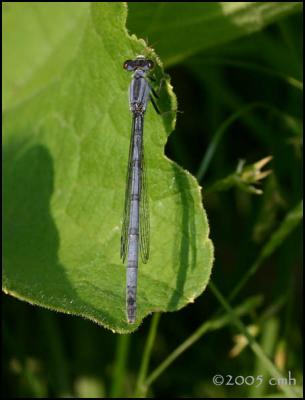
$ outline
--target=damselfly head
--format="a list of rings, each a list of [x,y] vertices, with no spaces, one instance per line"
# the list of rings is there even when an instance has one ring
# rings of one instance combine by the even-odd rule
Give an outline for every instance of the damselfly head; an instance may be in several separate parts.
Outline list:
[[[138,69],[142,69],[140,70],[146,71],[150,70],[154,68],[154,63],[152,60],[144,58],[146,57],[142,55],[138,55],[135,60],[126,60],[123,65],[124,66],[122,67],[128,71],[134,71]]]

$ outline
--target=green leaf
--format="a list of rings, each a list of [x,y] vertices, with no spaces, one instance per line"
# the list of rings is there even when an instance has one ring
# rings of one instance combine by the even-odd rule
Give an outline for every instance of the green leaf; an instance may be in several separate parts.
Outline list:
[[[287,15],[302,10],[302,2],[200,2],[196,3],[192,2],[164,2],[150,3],[132,2],[127,4],[130,9],[128,17],[128,26],[130,31],[148,39],[151,44],[162,58],[165,66],[172,65],[200,51],[215,47],[232,40],[257,31]]]
[[[3,86],[2,93],[3,107],[8,108],[20,103],[41,90],[53,80],[58,78],[69,62],[73,62],[73,58],[81,39],[83,30],[88,17],[88,3],[82,2],[77,4],[63,2],[57,6],[42,6],[34,2],[28,2],[25,6],[2,2],[3,22]]]
[[[202,207],[200,189],[194,177],[164,156],[164,148],[175,115],[163,119],[149,106],[145,123],[145,145],[151,219],[151,256],[148,264],[139,266],[138,295],[138,324],[127,325],[125,311],[125,267],[119,258],[120,236],[131,123],[127,97],[130,76],[122,67],[123,60],[148,52],[143,41],[129,36],[125,28],[127,9],[124,3],[107,3],[93,3],[90,7],[82,3],[8,3],[4,5],[4,44],[5,110],[3,114],[4,142],[4,252],[3,291],[20,299],[54,310],[84,316],[117,332],[132,332],[146,315],[154,311],[174,311],[193,301],[205,288],[209,279],[213,258],[213,252],[206,215]],[[175,98],[168,81],[163,90],[161,105],[175,108]],[[157,64],[156,75],[161,77],[163,73],[161,62],[151,53]],[[37,18],[37,27],[30,25],[30,13]],[[71,28],[67,30],[64,13]],[[48,52],[43,48],[52,42]],[[31,56],[24,60],[27,50]],[[41,60],[35,65],[37,56]],[[28,72],[32,59],[32,70]]]

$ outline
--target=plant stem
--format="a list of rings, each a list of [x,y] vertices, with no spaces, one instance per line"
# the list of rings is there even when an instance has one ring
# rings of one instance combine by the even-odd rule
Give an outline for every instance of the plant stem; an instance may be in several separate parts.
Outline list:
[[[147,378],[145,382],[146,392],[148,388],[159,376],[166,369],[186,350],[190,347],[203,336],[206,332],[220,329],[231,322],[230,316],[224,315],[217,318],[214,318],[201,324],[197,330],[171,353]],[[237,307],[235,311],[237,315],[243,315],[247,313],[257,307],[261,303],[261,298],[256,296],[257,297],[249,299],[241,305]]]
[[[288,213],[277,230],[272,234],[270,238],[266,244],[262,249],[257,259],[242,277],[228,297],[230,301],[237,295],[251,277],[256,273],[258,269],[261,265],[263,261],[273,253],[283,242],[286,238],[301,221],[303,217],[303,200],[299,204]]]
[[[264,74],[269,75],[275,78],[277,78],[297,89],[303,92],[303,82],[293,76],[289,76],[280,72],[274,70],[270,68],[259,65],[254,64],[254,63],[222,58],[209,58],[204,61],[204,64],[209,65],[225,65],[238,68],[245,69]]]
[[[280,110],[270,104],[262,102],[254,102],[246,105],[235,112],[228,117],[220,126],[216,131],[203,157],[196,175],[197,180],[200,182],[203,178],[206,172],[215,153],[217,147],[224,134],[231,124],[236,120],[255,108],[260,108],[268,110],[277,116],[284,121],[286,121],[291,117]]]
[[[278,340],[279,332],[279,322],[277,318],[269,318],[263,325],[263,332],[262,330],[260,345],[264,352],[271,358],[273,358],[276,348],[276,344]],[[260,385],[254,385],[249,387],[248,397],[253,398],[262,398],[267,390],[268,388],[268,379],[270,376],[267,371],[260,358],[257,357],[255,361],[255,367],[253,372],[253,376],[263,375],[264,379]]]
[[[210,280],[209,287],[219,302],[223,307],[226,311],[232,322],[247,339],[251,348],[258,358],[260,359],[261,363],[270,374],[274,378],[283,382],[285,381],[285,379],[280,372],[276,367],[266,355],[262,349],[249,332],[238,316],[234,310],[222,295],[213,283]],[[294,389],[288,385],[278,385],[278,388],[282,390],[289,398],[299,398],[298,393],[296,393]]]
[[[69,374],[69,370],[67,362],[67,358],[65,352],[65,348],[61,331],[58,324],[58,320],[52,312],[39,312],[40,323],[44,330],[45,334],[44,340],[47,345],[49,366],[52,366],[50,374],[51,375],[54,389],[58,397],[69,397],[73,396],[73,391],[71,385]]]
[[[39,378],[36,373],[32,371],[32,368],[30,368],[26,361],[26,356],[22,350],[19,342],[15,340],[14,332],[9,332],[5,323],[4,323],[2,327],[3,339],[5,344],[13,355],[14,353],[16,358],[15,363],[19,369],[20,379],[24,381],[24,385],[31,396],[31,398],[47,398],[48,394],[47,382]]]
[[[223,136],[225,132],[228,128],[233,122],[244,114],[255,108],[260,107],[265,107],[267,106],[260,102],[255,102],[247,105],[243,107],[236,112],[230,115],[220,126],[216,131],[206,151],[202,160],[196,176],[199,182],[201,181],[205,174],[218,145]]]
[[[186,350],[202,337],[208,331],[219,329],[231,322],[231,317],[227,315],[218,316],[220,309],[214,313],[214,318],[205,322],[187,339],[170,354],[147,378],[144,385],[147,389],[159,376],[162,373]],[[300,208],[302,204],[301,202],[297,207],[290,212],[285,219],[278,230],[273,234],[268,242],[264,247],[258,259],[250,268],[251,272],[247,272],[238,285],[233,290],[229,298],[232,299],[237,295],[252,274],[256,272],[261,263],[265,258],[273,253],[280,243],[279,241],[274,239],[274,237],[286,237],[283,233],[283,226],[286,227],[285,231],[286,235],[297,225],[297,221],[301,221],[301,213]],[[235,316],[243,316],[248,310],[247,306],[248,303],[245,303],[235,309]],[[211,283],[209,285],[210,288]]]
[[[143,397],[146,393],[146,387],[144,384],[146,377],[147,373],[152,350],[156,335],[158,325],[160,317],[160,313],[154,313],[151,319],[149,334],[146,342],[144,351],[139,372],[137,381],[136,386],[134,397]]]
[[[110,397],[115,398],[121,397],[122,393],[122,387],[125,374],[126,365],[128,356],[130,341],[130,337],[129,333],[124,335],[119,335],[117,339],[117,346],[115,360],[115,365],[114,376],[110,393]]]

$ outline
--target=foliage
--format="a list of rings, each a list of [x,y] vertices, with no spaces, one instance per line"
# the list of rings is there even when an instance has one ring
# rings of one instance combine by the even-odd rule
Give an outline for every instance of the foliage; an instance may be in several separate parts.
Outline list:
[[[11,4],[5,11],[7,20],[4,41],[6,94],[3,118],[5,135],[4,152],[5,173],[4,178],[4,257],[3,285],[6,292],[24,300],[52,309],[86,317],[117,332],[128,332],[134,330],[145,316],[153,311],[174,311],[193,301],[206,287],[212,266],[213,254],[207,219],[201,203],[200,189],[194,178],[180,167],[164,157],[164,147],[168,133],[161,117],[148,110],[145,130],[145,149],[151,211],[150,262],[139,268],[137,311],[137,325],[129,325],[126,320],[125,307],[125,268],[119,256],[120,235],[130,131],[130,118],[127,100],[128,76],[121,66],[125,59],[148,50],[138,39],[128,37],[125,27],[127,8],[122,4],[93,4],[90,13],[82,3],[77,14],[73,4],[64,6],[69,16],[69,26],[63,25],[61,34],[55,18],[46,25],[50,47],[47,53],[38,52],[43,42],[36,43],[37,33],[41,32],[43,20],[36,19],[30,32],[22,11],[35,18],[49,9],[50,13],[64,12],[60,3],[55,6],[51,4]],[[13,40],[16,25],[20,26],[19,35],[26,47],[33,50],[32,57],[39,55],[39,61],[29,72],[20,47],[21,41]],[[164,91],[169,103],[176,104],[168,82]],[[62,45],[65,59],[60,60],[55,56]],[[162,74],[162,65],[154,74]],[[47,77],[44,64],[49,72]]]
[[[302,82],[301,47],[302,27],[300,2],[153,3],[16,3],[2,3],[3,23],[4,233],[4,290],[14,297],[4,295],[4,397],[203,397],[207,398],[246,397],[302,397],[301,322],[301,225],[303,214],[302,191]],[[13,297],[55,310],[84,316],[118,332],[132,331],[124,316],[124,268],[119,259],[119,240],[130,122],[126,93],[130,77],[122,68],[122,61],[142,52],[157,61],[156,78],[165,80],[159,101],[161,116],[148,109],[145,133],[151,213],[152,262],[140,267],[139,299],[140,321],[151,311],[180,311],[171,313],[155,313],[131,335],[115,334],[90,321],[32,306]],[[264,376],[263,385],[214,385],[212,379],[215,374],[238,376]],[[208,283],[213,256],[205,212],[201,203],[201,194],[208,217],[215,253],[212,279],[206,292],[199,296]],[[290,371],[297,385],[269,386],[268,378],[283,379]]]

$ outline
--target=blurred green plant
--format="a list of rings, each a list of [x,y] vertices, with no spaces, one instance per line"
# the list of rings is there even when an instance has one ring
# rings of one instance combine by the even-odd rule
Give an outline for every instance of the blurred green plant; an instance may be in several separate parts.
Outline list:
[[[122,303],[122,312],[110,323],[120,332],[129,328],[117,323],[123,319],[123,266],[118,267],[116,244],[119,234],[118,226],[121,193],[124,187],[125,161],[118,166],[117,160],[127,156],[129,119],[126,96],[128,79],[117,62],[140,52],[149,53],[157,62],[157,77],[170,76],[178,98],[178,107],[168,82],[161,94],[162,119],[149,110],[145,129],[150,167],[150,187],[153,221],[159,266],[167,265],[166,252],[159,243],[173,244],[173,251],[169,258],[190,266],[184,251],[195,230],[200,244],[207,233],[198,186],[189,174],[164,159],[163,148],[166,142],[166,155],[191,172],[200,182],[211,225],[211,233],[216,251],[213,279],[205,296],[199,297],[192,306],[162,318],[157,312],[132,335],[115,335],[81,319],[58,315],[5,298],[4,319],[4,376],[6,396],[52,397],[173,397],[237,398],[254,397],[302,397],[301,321],[301,254],[300,227],[303,218],[302,187],[302,41],[301,2],[156,3],[128,3],[127,30],[152,44],[154,51],[134,36],[129,37],[125,29],[126,10],[122,4],[96,3],[25,5],[27,12],[12,3],[2,4],[4,32],[11,32],[4,37],[3,86],[3,121],[6,132],[19,139],[4,143],[5,166],[9,165],[4,195],[9,207],[4,208],[6,245],[10,256],[6,268],[18,265],[10,276],[10,285],[18,280],[18,290],[9,292],[21,298],[19,290],[26,274],[31,271],[26,292],[50,307],[100,319],[108,309]],[[192,294],[208,280],[210,260],[202,253],[196,255],[198,266],[169,277],[170,287],[179,287],[179,296],[186,291],[185,281],[191,285],[187,298],[164,308],[174,310],[195,299]],[[233,376],[264,375],[262,386],[216,386],[211,383],[214,373],[225,375],[229,373]],[[138,295],[145,302],[160,295],[159,278],[162,274],[153,263],[157,278]],[[266,383],[269,377],[284,378],[289,370],[296,379],[296,385],[271,387]],[[120,279],[115,291],[121,295],[115,301],[108,292],[102,302],[100,289]],[[54,280],[54,271],[44,266],[66,266],[68,260],[69,268]],[[183,224],[177,223],[182,211],[184,223],[193,218],[192,228],[183,234]],[[85,275],[86,282],[92,280],[94,287],[80,287],[75,283]],[[267,153],[272,156],[272,175],[262,169],[268,160]],[[238,159],[245,159],[250,163],[231,173]],[[174,112],[178,108],[179,112],[175,132],[168,138],[174,123]],[[237,336],[243,349],[235,348],[235,358],[230,357]],[[164,219],[164,208],[170,216],[173,204],[176,211],[172,219]],[[163,308],[149,302],[147,311]],[[175,249],[182,235],[183,241],[179,252]],[[76,305],[67,301],[81,295]],[[67,295],[67,277],[73,284]],[[147,293],[155,284],[159,293]],[[170,294],[166,287],[160,303]],[[109,175],[114,177],[115,188],[110,185]],[[143,268],[143,280],[147,280],[147,267]],[[76,221],[71,240],[71,221]],[[102,322],[109,327],[110,315]],[[32,267],[22,273],[29,260]],[[57,18],[50,18],[52,6]],[[101,272],[109,274],[105,283]],[[10,50],[21,46],[20,53]],[[104,242],[106,231],[112,233]],[[50,171],[53,159],[56,169]],[[256,186],[264,177],[263,186]]]
[[[245,166],[245,160],[240,160],[237,166],[236,171],[225,178],[218,181],[209,187],[207,187],[206,192],[214,192],[218,191],[227,190],[232,187],[236,186],[242,190],[249,193],[254,194],[260,195],[264,192],[262,190],[256,187],[256,185],[261,183],[261,180],[265,178],[272,172],[271,170],[261,171],[261,168],[265,166],[273,157],[269,156],[258,161],[253,164]]]
[[[128,27],[140,37],[149,38],[149,42],[158,49],[158,53],[162,58],[165,68],[178,63],[196,53],[220,45],[262,29],[269,24],[283,17],[302,9],[302,2],[284,2],[280,4],[269,2],[214,2],[200,3],[159,2],[155,3],[141,4],[129,3]]]

